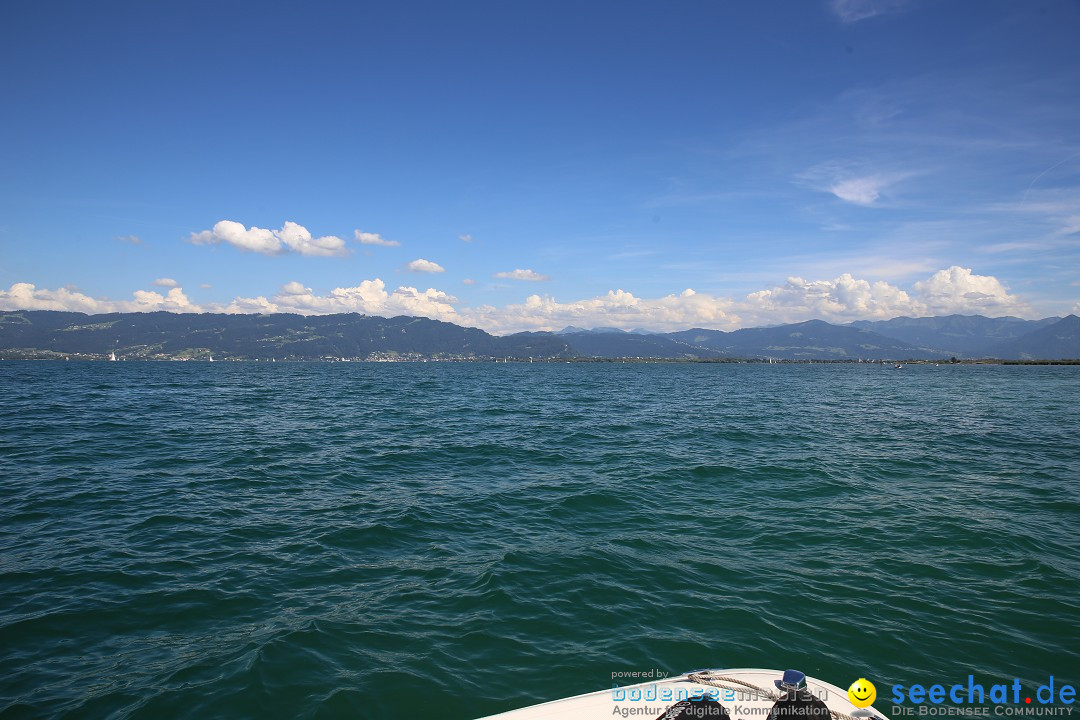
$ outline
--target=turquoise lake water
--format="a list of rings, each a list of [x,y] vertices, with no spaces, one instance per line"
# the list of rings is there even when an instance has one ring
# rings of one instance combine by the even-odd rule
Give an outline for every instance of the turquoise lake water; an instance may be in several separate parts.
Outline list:
[[[1080,681],[1080,371],[1078,367],[825,365],[58,363],[4,361],[0,374],[0,717],[215,717],[468,718],[613,685],[611,673],[713,667],[794,667],[843,687],[860,676],[887,685],[963,681],[1040,683]]]

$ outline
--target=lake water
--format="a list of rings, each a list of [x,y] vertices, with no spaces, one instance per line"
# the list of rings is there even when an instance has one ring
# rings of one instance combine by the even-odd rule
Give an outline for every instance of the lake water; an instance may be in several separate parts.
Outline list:
[[[0,362],[0,714],[4,717],[262,717],[467,718],[611,686],[613,673],[658,670],[675,674],[699,667],[794,667],[843,687],[863,675],[879,685],[964,681],[1042,683],[1080,680],[1080,368],[1070,367],[668,364],[402,364],[66,363]]]

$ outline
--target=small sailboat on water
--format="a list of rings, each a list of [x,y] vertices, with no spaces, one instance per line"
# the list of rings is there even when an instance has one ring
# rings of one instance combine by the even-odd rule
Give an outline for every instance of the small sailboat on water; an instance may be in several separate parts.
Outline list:
[[[109,361],[114,362],[118,360],[117,355],[116,357],[115,351],[110,351]]]

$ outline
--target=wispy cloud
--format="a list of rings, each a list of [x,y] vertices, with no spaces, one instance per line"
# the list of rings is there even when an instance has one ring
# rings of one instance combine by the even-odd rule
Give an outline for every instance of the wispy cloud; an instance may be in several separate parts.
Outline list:
[[[910,0],[829,0],[829,6],[833,13],[844,23],[853,23],[880,15],[903,11],[911,4]]]
[[[1043,247],[1051,247],[1060,244],[1060,239],[1080,233],[1080,187],[1067,186],[1052,189],[1032,191],[1029,187],[1020,202],[998,203],[990,206],[991,210],[1001,216],[1034,217],[1042,224],[1045,233]],[[1075,243],[1075,239],[1069,238],[1066,242]]]
[[[886,187],[888,183],[882,176],[873,175],[865,177],[842,180],[835,183],[829,187],[829,191],[840,199],[853,204],[864,206],[872,206],[880,196],[882,189]]]
[[[118,236],[114,240],[125,243],[138,245],[142,242],[141,238],[135,235],[124,235]]]
[[[551,279],[550,276],[541,274],[529,269],[516,269],[514,270],[495,273],[494,278],[509,279],[525,281],[546,281]]]
[[[692,192],[679,189],[675,189],[665,194],[649,199],[642,204],[645,209],[656,209],[672,207],[702,205],[720,205],[743,202],[749,199],[760,199],[773,193],[767,192],[754,192],[742,190],[736,191]]]
[[[178,287],[179,283],[174,279],[165,277],[167,278],[158,278],[154,280],[152,284],[156,286],[173,288],[174,287]]]
[[[467,234],[462,234],[458,236],[459,240],[466,243],[470,243],[474,242],[474,238],[471,234],[465,233]]]
[[[1018,252],[1022,252],[1026,253],[1048,249],[1049,245],[1041,242],[1016,241],[1018,242],[1008,242],[996,243],[980,247],[977,251],[988,254],[994,254]]]
[[[363,232],[357,229],[354,232],[355,240],[364,245],[371,245],[391,247],[401,246],[401,242],[394,240],[384,239],[380,234],[376,233]]]
[[[800,184],[822,192],[828,192],[844,202],[864,207],[872,207],[878,205],[878,201],[896,185],[915,174],[907,171],[879,171],[869,170],[866,162],[836,161],[829,161],[814,166],[796,175],[796,181]]]
[[[660,254],[660,250],[648,249],[640,249],[638,250],[626,250],[606,256],[608,260],[624,260],[655,256]]]

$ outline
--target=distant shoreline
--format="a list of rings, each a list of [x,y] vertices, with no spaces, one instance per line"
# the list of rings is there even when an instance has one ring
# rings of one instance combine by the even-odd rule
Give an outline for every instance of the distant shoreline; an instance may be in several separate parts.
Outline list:
[[[983,359],[932,360],[904,358],[877,360],[807,358],[803,359],[719,358],[621,358],[615,357],[539,358],[496,358],[492,357],[474,358],[407,357],[391,359],[353,358],[285,358],[279,359],[236,357],[219,357],[212,362],[261,364],[286,363],[322,364],[351,363],[384,364],[417,363],[527,364],[697,364],[854,365],[927,365],[940,366],[971,365],[1080,365],[1080,359],[1043,359],[1021,360],[987,358]],[[91,362],[111,362],[108,356],[48,351],[29,351],[19,352],[0,352],[0,361]],[[206,358],[156,357],[118,357],[119,362],[143,362],[160,363],[177,362],[210,363]]]
[[[0,358],[96,360],[230,361],[319,361],[598,362],[873,363],[1064,362],[1080,358],[1080,316],[1031,321],[977,316],[950,316],[840,325],[814,320],[778,326],[725,331],[695,328],[665,333],[628,332],[611,328],[582,329],[570,326],[559,332],[527,332],[496,336],[481,330],[416,316],[377,317],[354,314],[316,316],[274,315],[188,315],[165,313],[119,313],[95,316],[49,311],[0,312]]]

